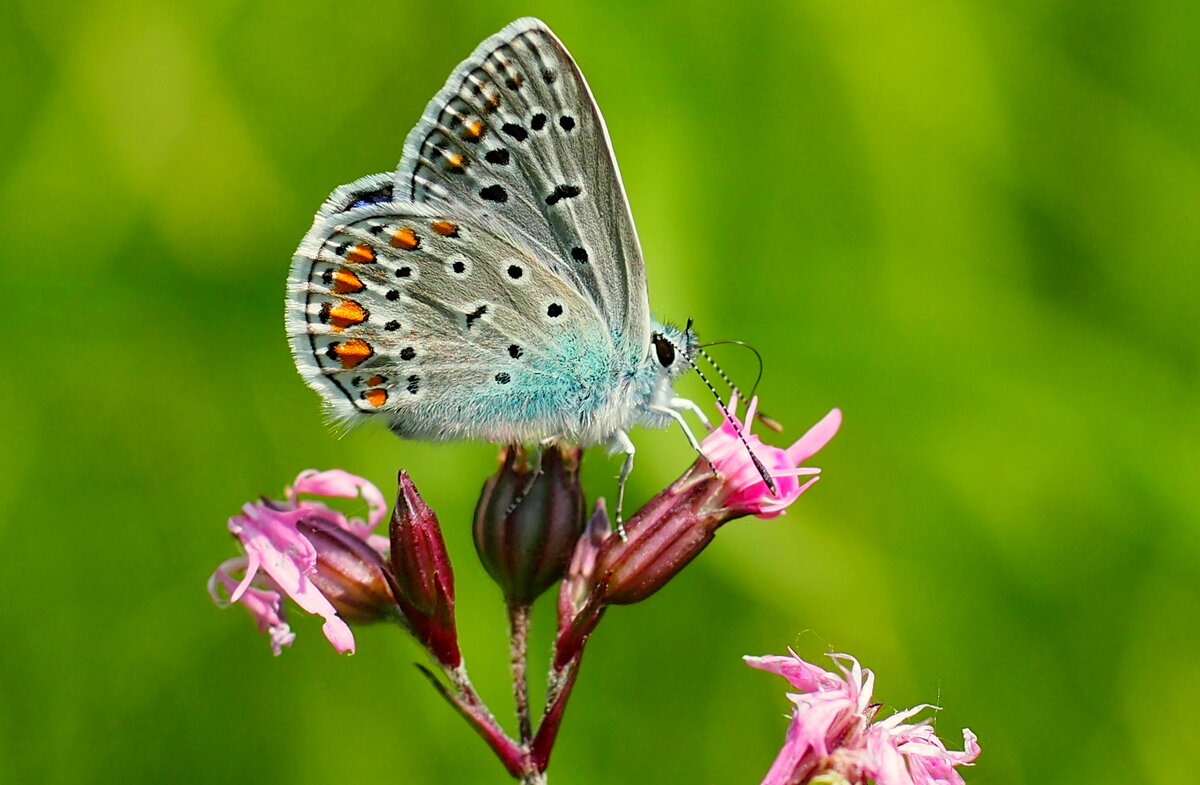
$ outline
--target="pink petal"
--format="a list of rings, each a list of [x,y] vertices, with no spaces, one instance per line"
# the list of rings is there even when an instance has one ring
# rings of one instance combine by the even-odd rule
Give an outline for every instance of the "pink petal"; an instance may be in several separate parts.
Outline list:
[[[337,614],[332,604],[306,576],[315,568],[315,550],[310,542],[295,529],[295,521],[306,513],[305,509],[280,512],[247,504],[246,516],[236,516],[230,519],[230,527],[242,542],[247,561],[246,575],[235,592],[234,601],[243,600],[243,594],[250,590],[250,582],[259,569],[266,573],[282,591],[307,612],[323,617],[326,621],[323,629],[327,638],[339,652],[354,651],[354,640],[349,628]]]
[[[799,465],[823,448],[833,437],[837,432],[842,422],[842,414],[840,409],[834,408],[825,417],[812,427],[786,451],[789,458],[794,464]]]
[[[283,647],[292,645],[295,636],[286,621],[280,595],[275,591],[242,585],[232,577],[232,572],[246,569],[249,563],[247,557],[236,557],[221,564],[209,579],[208,590],[214,601],[219,607],[226,607],[236,601],[244,606],[254,619],[260,631],[268,633],[273,653],[278,657]],[[226,600],[221,594],[220,589],[230,593],[230,599]]]
[[[865,767],[877,785],[915,785],[909,772],[906,760],[888,735],[880,732],[879,726],[872,726],[867,733],[867,761]]]
[[[791,722],[782,748],[762,781],[760,785],[787,785],[792,781],[792,776],[806,753],[810,753],[811,747],[800,724],[799,714],[794,714]]]
[[[955,762],[955,765],[971,765],[980,753],[980,748],[978,744],[976,735],[968,729],[963,729],[964,748],[963,752],[948,751],[947,756]]]
[[[837,689],[843,682],[839,677],[805,661],[793,653],[791,656],[769,655],[760,657],[744,656],[744,661],[751,667],[770,672],[783,677],[794,687],[804,692],[815,692],[821,690]]]
[[[338,653],[355,654],[355,640],[349,626],[339,617],[335,614],[327,617],[322,629],[325,636]]]
[[[211,598],[218,607],[225,608],[230,606],[235,600],[230,596],[238,586],[239,582],[231,576],[234,571],[245,571],[247,560],[244,556],[231,558],[222,563],[209,578],[207,588]]]
[[[291,493],[293,500],[296,494],[303,493],[341,498],[355,499],[361,496],[368,506],[368,520],[363,531],[357,530],[365,525],[358,519],[351,519],[351,523],[358,525],[348,530],[361,536],[373,529],[382,521],[387,511],[387,503],[384,496],[376,486],[362,477],[337,469],[320,472],[310,469],[300,473],[297,477]]]
[[[757,411],[758,397],[754,396],[750,400],[746,414],[742,421],[745,423],[753,424],[756,411]]]
[[[338,616],[332,604],[307,577],[296,560],[274,549],[257,552],[262,561],[261,567],[296,604],[309,613],[320,616],[325,619],[323,630],[327,638],[338,652],[354,651],[354,639],[347,624]],[[248,557],[253,557],[252,548],[258,544],[245,543]]]

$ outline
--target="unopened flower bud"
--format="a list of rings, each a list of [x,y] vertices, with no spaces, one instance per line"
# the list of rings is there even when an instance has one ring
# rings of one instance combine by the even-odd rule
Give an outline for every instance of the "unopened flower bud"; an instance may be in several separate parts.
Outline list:
[[[379,553],[359,537],[317,515],[310,515],[298,520],[296,529],[310,542],[315,550],[315,569],[308,577],[313,584],[329,601],[343,620],[353,623],[363,623],[397,618],[399,612],[387,567]]]
[[[399,490],[390,525],[391,561],[396,583],[398,604],[414,635],[443,666],[454,668],[461,664],[454,614],[454,588],[452,568],[436,515],[423,500],[406,472],[401,471],[398,478]]]
[[[479,557],[488,572],[501,588],[510,607],[525,606],[563,577],[583,527],[583,495],[579,480],[580,448],[552,445],[541,450],[540,473],[522,447],[507,447],[501,452],[502,466],[485,484],[476,508],[474,523],[474,540]]]

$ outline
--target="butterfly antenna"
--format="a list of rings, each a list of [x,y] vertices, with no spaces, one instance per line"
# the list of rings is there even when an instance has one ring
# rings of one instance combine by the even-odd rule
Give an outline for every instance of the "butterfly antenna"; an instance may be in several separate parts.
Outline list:
[[[758,350],[746,342],[735,340],[724,340],[706,343],[698,347],[699,354],[705,358],[737,397],[748,401],[752,399],[762,378],[764,365],[762,357]],[[727,344],[741,346],[751,351],[756,358],[758,365],[758,371],[749,396],[744,396],[741,391],[705,349],[708,347]],[[755,418],[777,433],[784,431],[782,425],[763,412],[758,411]]]
[[[739,439],[745,448],[754,466],[773,495],[778,495],[778,490],[774,479],[750,446],[744,435],[740,424],[731,414],[715,388],[700,369],[685,352],[679,353],[696,372],[706,386],[713,395],[718,407],[726,419],[733,427]]]

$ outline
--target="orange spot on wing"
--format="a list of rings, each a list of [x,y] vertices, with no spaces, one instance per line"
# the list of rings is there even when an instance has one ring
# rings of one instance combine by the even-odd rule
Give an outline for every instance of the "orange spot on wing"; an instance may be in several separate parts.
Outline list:
[[[373,406],[378,407],[382,406],[387,401],[387,392],[382,389],[376,388],[365,391],[362,396],[365,400]]]
[[[337,294],[352,294],[362,291],[365,287],[360,278],[348,269],[343,268],[333,272],[333,292]]]
[[[347,253],[345,258],[348,263],[371,263],[375,261],[375,253],[370,247],[364,244],[359,244],[350,249]]]
[[[486,127],[482,120],[474,120],[464,124],[464,134],[465,138],[471,141],[477,141],[482,137]]]
[[[390,243],[393,247],[408,250],[416,249],[420,243],[419,238],[417,238],[413,229],[408,227],[404,227],[397,230],[391,238]]]
[[[381,385],[386,382],[386,378],[381,375],[375,375],[368,379],[366,383],[368,387],[373,387]]]
[[[347,299],[333,305],[328,305],[322,309],[322,319],[329,322],[335,331],[340,331],[352,326],[360,324],[367,319],[367,312],[357,301]]]
[[[352,369],[373,355],[373,350],[367,342],[361,339],[352,339],[352,340],[334,345],[333,350],[344,369]]]
[[[464,171],[464,159],[462,155],[457,153],[448,153],[445,157],[448,166],[452,171],[459,172]]]
[[[444,237],[454,237],[458,235],[458,226],[450,221],[444,220],[439,220],[432,223],[431,227],[435,233]]]

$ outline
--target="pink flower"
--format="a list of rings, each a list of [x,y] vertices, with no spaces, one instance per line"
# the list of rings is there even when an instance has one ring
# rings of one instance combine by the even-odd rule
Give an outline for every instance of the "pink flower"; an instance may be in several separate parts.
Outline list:
[[[627,604],[640,601],[656,591],[705,548],[723,523],[749,515],[770,519],[779,515],[816,481],[821,469],[800,466],[833,438],[841,422],[841,411],[834,409],[787,449],[765,444],[736,418],[737,403],[734,399],[722,424],[701,442],[702,454],[678,480],[653,498],[627,522],[626,537],[608,536],[597,556],[593,578],[595,584],[605,583],[603,602],[607,604]],[[760,465],[770,474],[777,488],[772,493],[759,470]],[[752,423],[757,402],[756,398],[750,401],[745,422]]]
[[[361,622],[386,617],[395,606],[386,561],[387,539],[370,533],[386,514],[386,503],[378,488],[364,479],[340,470],[321,472],[310,470],[301,473],[293,486],[285,490],[286,501],[264,500],[244,505],[241,514],[229,518],[228,527],[242,545],[245,556],[226,561],[210,576],[209,593],[220,607],[240,602],[257,622],[260,631],[269,633],[273,651],[277,655],[295,639],[286,621],[281,596],[286,595],[301,608],[324,619],[323,633],[338,652],[354,652],[355,641],[345,618]],[[344,498],[362,498],[368,505],[368,519],[349,518],[321,502],[297,498],[301,492]]]
[[[724,486],[722,501],[723,506],[762,518],[771,518],[779,515],[819,478],[820,469],[800,466],[828,443],[839,429],[842,417],[839,409],[833,409],[791,446],[785,449],[766,444],[744,424],[754,422],[758,399],[752,398],[743,422],[736,419],[737,397],[730,402],[729,416],[723,416],[723,423],[703,440],[701,447],[704,454],[721,475]],[[776,483],[776,493],[772,493],[751,456],[750,449]],[[747,444],[738,438],[739,430]],[[802,483],[799,477],[810,477]]]
[[[838,664],[840,676],[806,662],[793,652],[790,656],[745,657],[747,664],[785,677],[799,692],[787,695],[795,705],[784,745],[761,785],[803,785],[824,774],[837,774],[850,785],[964,785],[954,766],[970,765],[980,753],[976,738],[969,730],[964,730],[964,752],[948,751],[928,723],[908,724],[904,721],[931,706],[923,705],[899,712],[882,721],[873,722],[878,706],[872,704],[873,674],[848,655],[830,655]]]

